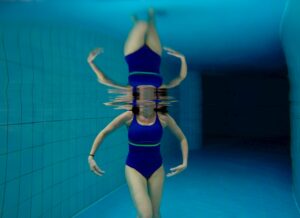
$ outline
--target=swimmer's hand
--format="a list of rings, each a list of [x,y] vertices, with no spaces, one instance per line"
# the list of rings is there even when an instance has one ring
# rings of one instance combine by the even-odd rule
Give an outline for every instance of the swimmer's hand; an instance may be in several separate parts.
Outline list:
[[[187,168],[187,164],[182,164],[176,167],[172,168],[169,169],[173,172],[168,173],[166,176],[169,177],[173,176],[179,173]]]
[[[90,170],[94,172],[96,174],[100,176],[101,176],[106,172],[102,170],[101,170],[96,163],[96,162],[93,157],[89,156],[88,158],[88,162],[90,167]]]
[[[167,51],[168,54],[182,59],[183,58],[185,58],[185,56],[179,52],[174,50],[174,49],[167,47],[163,47],[163,49]]]
[[[90,53],[87,59],[87,60],[89,63],[93,61],[97,56],[98,55],[104,52],[103,48],[97,48],[92,51]]]

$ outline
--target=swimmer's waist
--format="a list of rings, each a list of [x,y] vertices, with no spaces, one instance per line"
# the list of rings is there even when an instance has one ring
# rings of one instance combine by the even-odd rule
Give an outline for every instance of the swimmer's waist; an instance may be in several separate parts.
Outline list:
[[[144,142],[146,143],[142,142],[144,143],[136,143],[132,142],[129,140],[128,139],[128,143],[133,146],[142,146],[147,147],[145,146],[150,147],[159,146],[160,144],[160,142],[156,143],[150,143]]]
[[[156,76],[161,77],[160,73],[158,72],[151,72],[137,71],[136,71],[129,72],[129,75],[152,75]]]

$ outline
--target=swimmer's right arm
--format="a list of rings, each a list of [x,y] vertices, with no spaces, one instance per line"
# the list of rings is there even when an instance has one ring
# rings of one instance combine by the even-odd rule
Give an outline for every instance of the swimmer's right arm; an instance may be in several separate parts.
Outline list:
[[[118,116],[107,125],[97,136],[94,141],[91,149],[90,154],[95,155],[97,149],[107,135],[119,127],[127,121],[132,118],[132,112],[130,111],[126,111]],[[91,171],[100,176],[102,176],[105,172],[98,167],[93,157],[89,155],[88,157],[88,161],[90,168]]]
[[[104,129],[99,132],[94,141],[91,149],[90,154],[95,154],[96,151],[98,147],[107,135],[122,125],[132,117],[132,112],[130,111],[126,111],[118,116],[109,123]],[[91,156],[90,156],[88,157],[93,157]]]
[[[102,70],[95,65],[94,60],[99,54],[103,53],[103,49],[101,48],[97,48],[90,52],[90,53],[87,59],[88,63],[95,73],[97,77],[99,82],[102,84],[112,87],[116,88],[125,89],[129,88],[129,86],[124,86],[117,84],[105,76],[105,75]]]

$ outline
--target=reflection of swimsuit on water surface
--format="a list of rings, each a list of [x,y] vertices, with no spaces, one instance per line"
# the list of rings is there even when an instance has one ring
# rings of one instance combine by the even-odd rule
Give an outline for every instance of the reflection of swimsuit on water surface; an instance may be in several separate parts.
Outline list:
[[[128,65],[129,74],[128,81],[129,85],[135,87],[139,85],[152,85],[156,87],[157,87],[161,86],[162,82],[162,77],[161,77],[159,68],[160,68],[161,59],[160,55],[153,51],[148,45],[144,44],[141,48],[134,52],[126,56],[125,57],[126,61]]]
[[[154,172],[162,165],[162,158],[160,152],[160,142],[162,137],[163,131],[157,112],[156,113],[156,119],[154,124],[150,125],[142,125],[138,123],[135,113],[131,124],[128,129],[129,151],[125,164],[135,169],[148,180]],[[152,85],[158,88],[162,83],[162,78],[159,71],[161,60],[160,56],[145,44],[141,48],[125,57],[128,64],[129,72],[128,83],[135,88],[139,85]]]

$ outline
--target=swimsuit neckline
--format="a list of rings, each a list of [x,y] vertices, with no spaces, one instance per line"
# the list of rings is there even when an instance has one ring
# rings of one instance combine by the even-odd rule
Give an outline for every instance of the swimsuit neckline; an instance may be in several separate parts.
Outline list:
[[[144,125],[140,123],[139,122],[137,118],[137,115],[133,115],[135,116],[135,119],[138,125],[143,126],[152,126],[156,124],[154,123],[156,123],[158,118],[157,113],[156,111],[155,121],[149,125]]]

